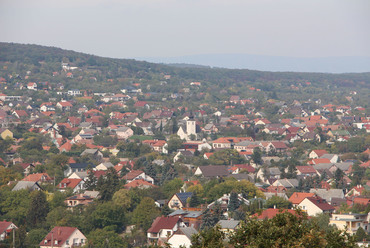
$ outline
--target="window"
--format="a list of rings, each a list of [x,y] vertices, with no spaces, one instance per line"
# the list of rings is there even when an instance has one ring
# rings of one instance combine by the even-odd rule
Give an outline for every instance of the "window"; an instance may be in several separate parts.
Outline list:
[[[66,245],[69,245],[69,240],[66,240]]]
[[[58,240],[56,240],[54,242],[56,246],[58,244]]]

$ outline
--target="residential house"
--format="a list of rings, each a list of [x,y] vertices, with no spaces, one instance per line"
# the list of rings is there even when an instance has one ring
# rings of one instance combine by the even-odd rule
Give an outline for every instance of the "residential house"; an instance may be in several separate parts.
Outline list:
[[[35,90],[36,92],[38,85],[37,87],[37,83],[33,82],[29,82],[27,85],[27,89],[30,90]]]
[[[133,135],[134,133],[132,129],[128,127],[119,127],[116,131],[116,136],[117,134],[118,139],[127,139]]]
[[[92,203],[94,199],[94,198],[89,195],[83,194],[78,194],[70,197],[66,198],[66,200],[64,201],[69,209],[72,209],[77,206],[85,206]]]
[[[287,189],[297,188],[299,184],[298,180],[296,179],[278,179],[271,185],[274,186],[282,186],[286,188]]]
[[[351,213],[347,214],[332,214],[329,224],[335,226],[340,230],[347,231],[349,234],[354,235],[360,227],[368,234],[370,233],[370,223],[369,225],[370,215],[368,214],[362,214]]]
[[[31,163],[22,163],[18,164],[23,168],[23,174],[26,176],[30,174],[35,168],[35,166]]]
[[[13,132],[8,129],[1,129],[0,127],[0,137],[4,140],[7,138],[13,139]]]
[[[309,158],[313,159],[318,158],[319,158],[325,154],[329,153],[325,150],[312,150],[309,155]]]
[[[270,167],[263,169],[264,168],[259,169],[257,173],[257,178],[258,178],[265,182],[267,179],[272,178],[276,179],[280,179],[281,172],[279,168],[277,167]]]
[[[220,226],[220,231],[221,231],[227,235],[227,236],[234,233],[236,229],[240,226],[240,220],[234,220],[230,219],[232,220],[219,220],[217,224],[215,224]]]
[[[260,213],[256,213],[253,215],[251,216],[255,217],[260,220],[268,219],[272,219],[273,218],[278,214],[285,213],[287,212],[294,215],[296,215],[298,214],[294,211],[296,210],[288,209],[283,209],[269,208],[264,210]]]
[[[317,175],[317,173],[316,169],[312,166],[296,166],[297,172],[297,176],[309,177],[313,177],[313,176]]]
[[[196,170],[194,174],[195,176],[199,176],[207,178],[218,178],[227,176],[229,174],[228,170],[226,166],[219,165],[219,166],[210,165],[208,166],[199,166]]]
[[[125,184],[124,187],[126,189],[136,188],[143,189],[144,189],[159,187],[149,182],[142,179],[137,179],[135,180]]]
[[[0,221],[0,241],[3,241],[9,237],[10,237],[13,230],[14,229],[18,229],[18,228],[14,223],[6,221]]]
[[[358,185],[354,187],[350,190],[349,190],[345,196],[347,197],[354,196],[360,196],[365,189],[366,188],[361,185]]]
[[[70,111],[73,106],[70,102],[66,101],[60,101],[62,102],[58,102],[56,105],[56,107],[60,109],[62,111]]]
[[[177,193],[172,196],[169,200],[168,202],[168,206],[169,208],[174,210],[181,209],[185,207],[186,207],[188,198],[190,199],[193,193],[191,192],[184,192],[182,193]]]
[[[81,179],[76,179],[64,178],[58,185],[58,187],[59,191],[63,192],[67,190],[67,188],[73,189],[71,190],[75,193],[76,193],[80,191],[84,190],[84,181]]]
[[[207,205],[207,208],[212,209],[215,204],[219,204],[221,208],[221,209],[228,210],[228,206],[230,201],[230,195],[232,194],[224,194],[224,195],[217,199],[211,203]],[[243,204],[248,205],[250,204],[250,201],[246,199],[241,195],[243,194],[238,194],[237,199],[238,197],[239,202]]]
[[[124,176],[122,177],[127,181],[125,182],[129,183],[133,181],[142,179],[152,184],[154,184],[154,179],[148,175],[146,175],[146,173],[140,170],[133,170],[129,172]]]
[[[328,189],[330,190],[324,189],[310,189],[310,193],[316,193],[314,194],[324,199],[328,202],[330,203],[333,200],[331,199],[337,198],[344,199],[345,197],[344,193],[342,189]]]
[[[109,170],[107,169],[111,168],[115,166],[110,162],[104,162],[102,163],[101,163],[94,168],[94,170]]]
[[[36,173],[34,174],[30,174],[21,180],[24,181],[37,182],[39,184],[46,183],[50,183],[54,180],[46,173]]]
[[[179,227],[179,229],[173,233],[172,237],[171,235],[167,242],[170,246],[172,248],[190,248],[192,244],[191,241],[193,235],[198,233],[198,232],[195,228],[191,227]]]
[[[16,191],[25,189],[31,191],[37,190],[41,190],[41,189],[40,185],[36,182],[28,181],[18,181],[17,183],[12,190],[12,191]]]
[[[86,244],[87,244],[87,240],[83,233],[76,228],[74,227],[69,227],[55,226],[46,236],[39,244],[40,248],[47,248],[56,247],[69,248],[82,246]]]
[[[89,156],[93,156],[97,161],[101,161],[103,157],[103,155],[100,150],[95,148],[96,149],[87,149],[82,152],[80,156],[81,156],[81,157],[85,155]]]
[[[317,214],[326,213],[332,213],[335,209],[335,208],[327,203],[326,200],[318,196],[314,196],[312,197],[307,197],[297,206],[300,208],[304,211],[310,216],[316,216]]]
[[[217,132],[219,131],[216,125],[212,123],[208,123],[210,124],[206,124],[202,129],[201,127],[202,132],[209,134],[215,133],[219,133]]]
[[[77,96],[82,95],[80,90],[76,89],[71,89],[73,90],[68,90],[67,94],[71,96]]]
[[[308,197],[312,197],[316,195],[313,193],[298,192],[294,192],[289,199],[289,200],[293,205],[293,207],[297,207],[304,199]]]
[[[203,213],[203,209],[199,208],[191,208],[185,207],[181,209],[178,209],[169,214],[168,216],[177,217],[182,219],[186,226],[192,227],[198,230],[199,230],[200,226],[201,226]]]
[[[95,165],[86,163],[70,163],[67,167],[67,168],[64,172],[64,176],[66,177],[71,175],[72,173],[77,172],[88,172],[86,171],[90,168],[91,169],[95,168]]]
[[[168,217],[160,216],[162,217],[157,217],[153,222],[151,226],[148,230],[147,233],[147,237],[150,242],[156,241],[159,242],[166,242],[170,236],[171,237],[180,227],[185,227],[185,225],[182,220],[181,218],[175,217]]]

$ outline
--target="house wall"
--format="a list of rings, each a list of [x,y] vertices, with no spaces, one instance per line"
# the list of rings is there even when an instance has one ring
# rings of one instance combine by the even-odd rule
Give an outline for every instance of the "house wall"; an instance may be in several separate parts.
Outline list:
[[[309,200],[308,199],[304,199],[298,206],[299,207],[303,210],[310,216],[314,216],[323,212],[323,211],[314,204]]]
[[[188,248],[190,248],[191,244],[191,240],[185,235],[181,234],[174,234],[168,241],[172,248],[180,248],[180,246]]]
[[[183,207],[182,203],[179,198],[175,195],[170,199],[170,201],[168,203],[168,207],[171,209],[175,210],[182,209]]]

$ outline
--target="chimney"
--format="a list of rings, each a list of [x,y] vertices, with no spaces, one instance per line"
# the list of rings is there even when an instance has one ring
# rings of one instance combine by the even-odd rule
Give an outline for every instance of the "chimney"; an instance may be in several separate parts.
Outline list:
[[[274,205],[274,209],[276,209],[276,205]]]
[[[59,237],[61,235],[61,231],[59,227],[58,229],[58,233],[57,231]]]

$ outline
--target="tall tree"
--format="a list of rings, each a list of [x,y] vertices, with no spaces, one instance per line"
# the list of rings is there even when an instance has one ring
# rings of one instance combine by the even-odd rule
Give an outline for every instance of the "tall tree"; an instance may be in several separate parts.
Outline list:
[[[238,194],[234,191],[230,193],[230,197],[228,207],[228,211],[232,212],[239,208],[240,204],[240,202],[238,198]]]
[[[47,215],[49,211],[49,205],[46,199],[46,196],[44,192],[40,191],[33,191],[30,196],[31,200],[30,206],[28,210],[27,219],[27,221],[30,227],[34,228],[39,226],[44,222],[45,222]]]

